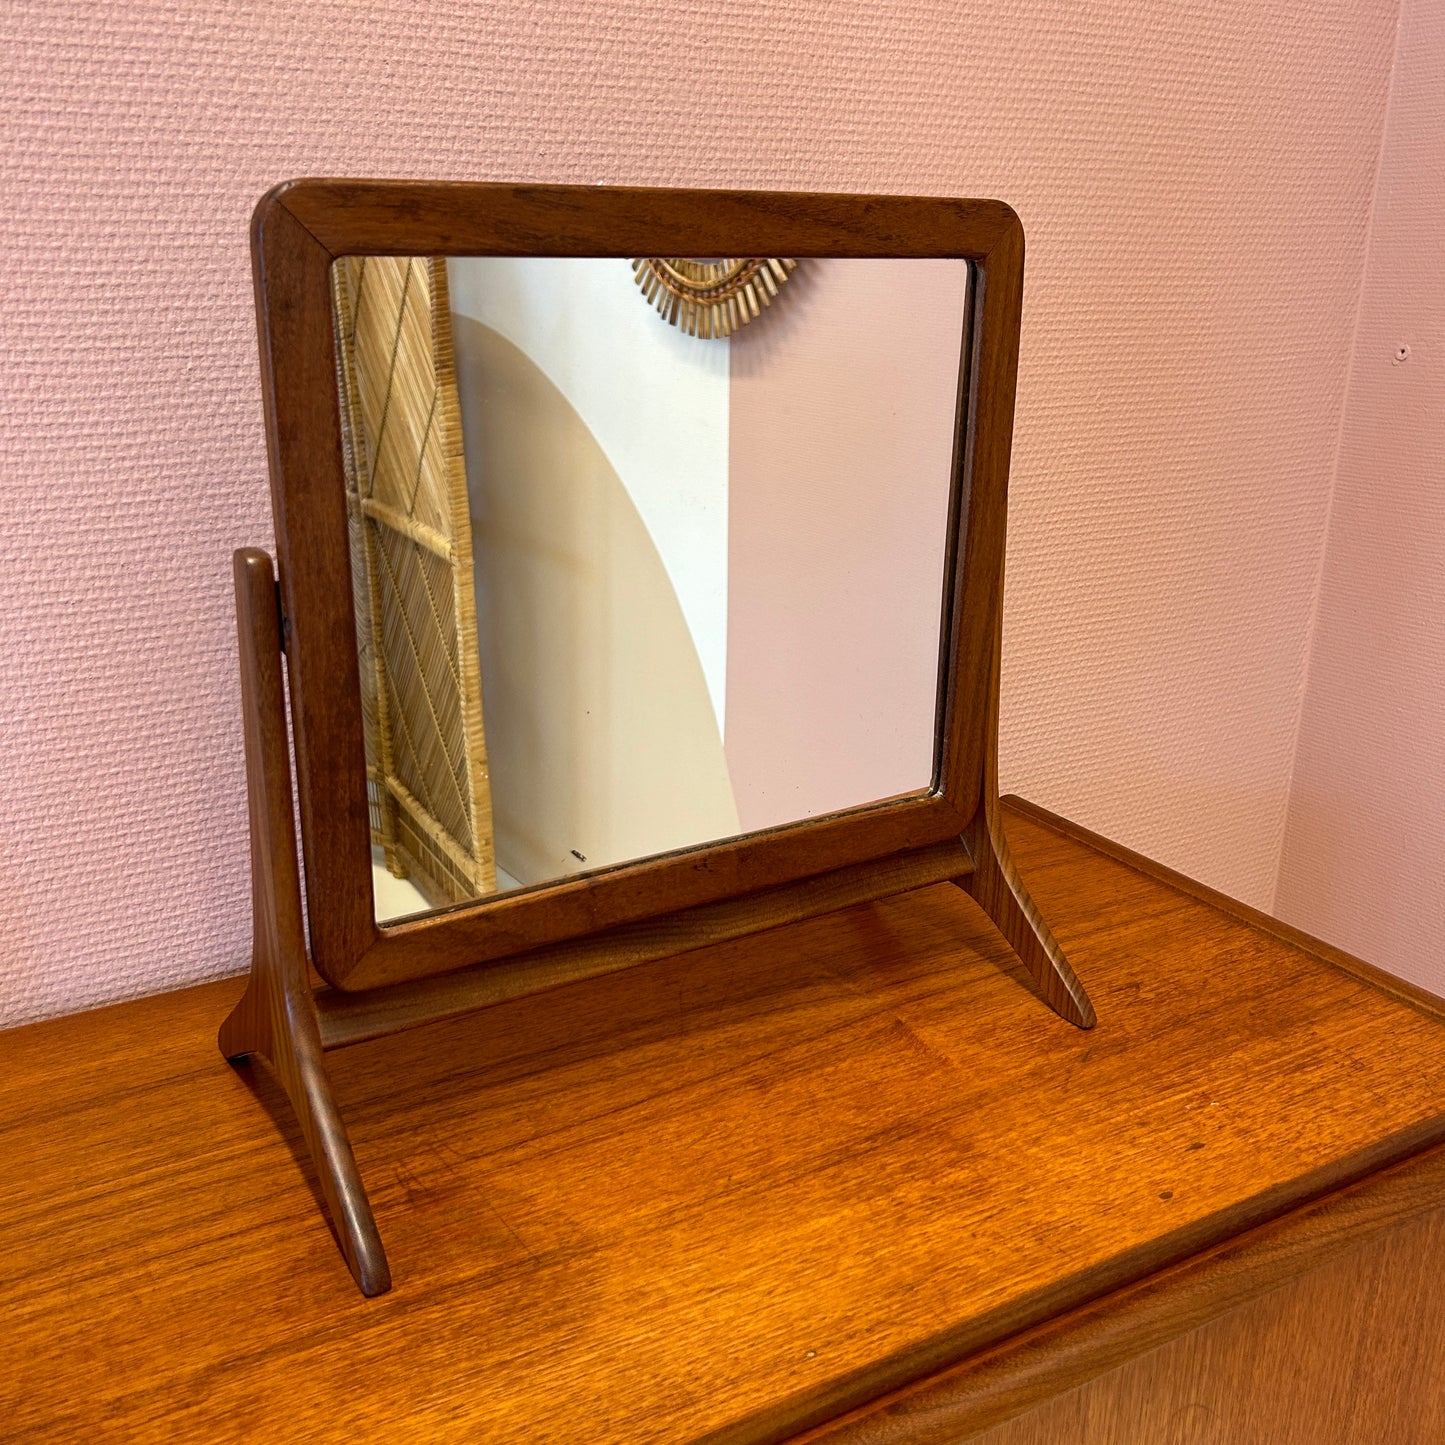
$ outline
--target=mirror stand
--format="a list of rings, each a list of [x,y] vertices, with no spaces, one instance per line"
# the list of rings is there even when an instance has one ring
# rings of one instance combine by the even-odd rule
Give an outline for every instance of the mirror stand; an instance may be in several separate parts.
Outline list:
[[[1002,641],[1002,585],[1000,581],[987,686],[984,767],[979,807],[964,836],[973,871],[952,880],[975,900],[1029,972],[1045,1001],[1064,1019],[1083,1029],[1093,1028],[1096,1014],[1081,982],[1072,969],[1014,865],[1003,827],[997,769]]]
[[[257,1053],[268,1060],[294,1109],[347,1264],[364,1296],[376,1296],[390,1288],[390,1271],[371,1209],[323,1061],[321,1022],[310,977],[302,908],[282,664],[282,642],[275,575],[270,555],[246,548],[234,560],[251,854],[253,913],[253,958],[245,994],[220,1028],[217,1042],[228,1061],[238,1063]]]
[[[234,558],[252,867],[253,959],[245,994],[219,1030],[219,1049],[232,1064],[259,1054],[269,1061],[295,1112],[344,1256],[363,1295],[376,1296],[390,1288],[390,1272],[374,1218],[324,1064],[323,1052],[613,969],[940,882],[953,882],[973,897],[1031,974],[1045,1001],[1063,1018],[1084,1030],[1094,1025],[1093,1006],[1039,913],[1011,860],[1000,814],[996,770],[999,675],[999,628],[995,630],[989,689],[984,783],[978,812],[961,839],[704,907],[495,964],[357,992],[312,985],[304,927],[282,663],[283,647],[276,576],[269,554],[244,548]]]

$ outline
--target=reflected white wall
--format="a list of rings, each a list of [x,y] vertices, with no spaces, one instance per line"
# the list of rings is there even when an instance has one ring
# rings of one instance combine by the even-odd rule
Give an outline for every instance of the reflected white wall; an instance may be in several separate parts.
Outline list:
[[[592,432],[627,489],[663,561],[697,650],[720,732],[726,717],[728,587],[729,341],[688,337],[663,321],[642,298],[626,258],[478,257],[453,259],[447,263],[452,311],[497,331],[534,361],[566,398]]]
[[[735,834],[738,821],[720,732],[694,640],[654,540],[615,468],[575,408],[535,362],[501,333],[465,316],[452,316],[470,503],[484,712],[498,866],[528,884]]]

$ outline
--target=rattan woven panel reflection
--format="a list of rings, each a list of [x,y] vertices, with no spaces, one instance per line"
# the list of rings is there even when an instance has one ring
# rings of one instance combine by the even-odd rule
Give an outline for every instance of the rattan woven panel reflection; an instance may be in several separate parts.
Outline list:
[[[444,260],[370,257],[340,260],[333,271],[353,579],[373,841],[383,848],[391,872],[410,879],[438,906],[486,893],[495,889],[491,809],[482,718],[469,515]]]

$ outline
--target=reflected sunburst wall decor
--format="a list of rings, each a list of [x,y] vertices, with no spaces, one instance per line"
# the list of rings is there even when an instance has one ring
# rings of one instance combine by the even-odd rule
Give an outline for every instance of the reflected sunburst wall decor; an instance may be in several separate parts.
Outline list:
[[[666,320],[690,335],[702,337],[724,337],[761,314],[796,267],[798,261],[788,258],[635,258],[631,264],[643,294]]]

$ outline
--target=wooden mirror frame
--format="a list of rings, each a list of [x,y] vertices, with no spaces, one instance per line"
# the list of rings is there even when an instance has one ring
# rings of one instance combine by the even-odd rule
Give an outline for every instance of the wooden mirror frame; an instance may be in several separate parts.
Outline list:
[[[929,884],[952,880],[977,900],[1034,976],[1046,1001],[1074,1025],[1091,1027],[1094,1010],[1011,864],[998,815],[995,764],[1006,494],[1018,356],[1024,250],[1021,224],[1009,206],[990,200],[456,183],[305,180],[280,185],[261,200],[252,223],[252,246],[280,587],[264,552],[238,552],[236,571],[252,844],[256,943],[248,992],[221,1030],[221,1050],[233,1061],[257,1052],[271,1059],[300,1117],[347,1260],[366,1294],[388,1286],[386,1260],[322,1065],[322,1051],[611,969]],[[940,654],[940,683],[933,786],[917,793],[472,902],[391,924],[376,924],[331,295],[331,263],[347,255],[632,257],[652,254],[965,259],[972,268],[961,355]],[[329,987],[311,988],[292,815],[288,743],[294,743],[309,925],[309,959]],[[280,657],[291,682],[289,740]]]

